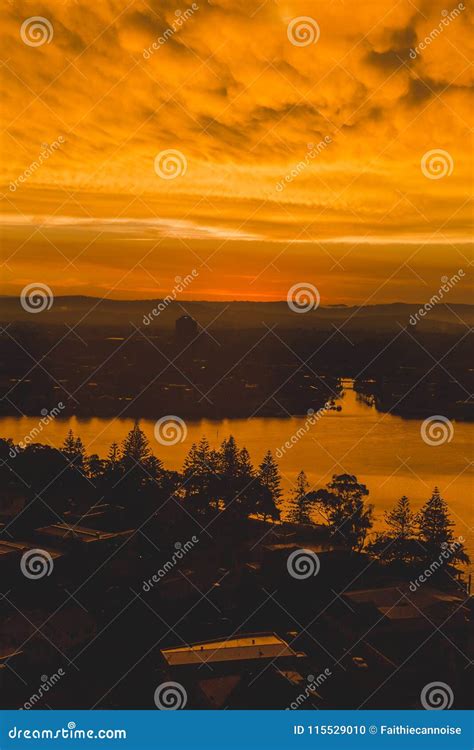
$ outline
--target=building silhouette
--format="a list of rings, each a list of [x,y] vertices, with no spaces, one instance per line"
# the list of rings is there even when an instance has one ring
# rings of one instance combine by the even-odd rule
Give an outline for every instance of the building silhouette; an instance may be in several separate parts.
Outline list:
[[[175,327],[175,337],[178,342],[182,343],[190,341],[196,337],[198,333],[198,325],[195,319],[188,315],[184,315],[176,320]]]

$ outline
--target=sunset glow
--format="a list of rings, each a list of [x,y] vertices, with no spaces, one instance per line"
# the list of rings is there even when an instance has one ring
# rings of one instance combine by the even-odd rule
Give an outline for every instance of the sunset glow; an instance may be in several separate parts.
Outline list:
[[[121,298],[156,297],[169,292],[177,275],[200,272],[183,298],[281,300],[294,282],[307,279],[319,287],[322,304],[418,301],[421,289],[438,288],[440,277],[470,266],[470,149],[469,107],[472,88],[472,13],[463,3],[447,7],[444,0],[423,3],[362,0],[359,4],[242,0],[205,0],[178,8],[174,0],[125,3],[113,0],[95,2],[45,0],[39,5],[21,1],[7,7],[2,73],[7,92],[3,114],[3,294],[16,294],[29,281],[47,279],[56,294],[86,294]],[[34,15],[49,20],[53,37],[39,45],[24,42],[23,22]],[[314,20],[315,43],[291,43],[291,21],[303,15]],[[181,173],[171,179],[161,173],[155,157],[168,149],[179,154]],[[452,301],[469,302],[471,291],[467,279],[452,293]]]

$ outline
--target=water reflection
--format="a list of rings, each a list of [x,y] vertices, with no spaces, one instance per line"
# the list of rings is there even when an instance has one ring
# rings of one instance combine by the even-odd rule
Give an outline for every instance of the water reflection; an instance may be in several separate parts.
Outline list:
[[[472,451],[474,436],[474,424],[455,422],[452,442],[437,446],[427,445],[420,436],[421,422],[381,413],[357,395],[352,389],[350,381],[346,381],[342,399],[338,403],[342,405],[342,411],[326,411],[313,420],[308,429],[306,417],[279,418],[227,419],[216,421],[206,419],[187,423],[187,435],[184,441],[172,446],[159,445],[154,436],[155,420],[141,420],[140,424],[166,468],[180,469],[191,444],[206,435],[211,445],[217,447],[228,434],[233,434],[240,445],[247,447],[255,465],[259,463],[268,447],[275,453],[289,442],[290,446],[280,453],[279,464],[286,490],[291,486],[300,470],[304,469],[312,485],[320,486],[326,483],[334,473],[353,473],[370,488],[369,500],[375,504],[377,525],[382,525],[384,510],[403,494],[407,494],[416,510],[429,496],[436,483],[448,503],[456,525],[456,533],[465,537],[468,550],[474,559],[474,541],[472,528],[472,509],[473,470]],[[59,446],[70,428],[83,439],[88,452],[105,456],[111,443],[121,441],[134,424],[132,419],[72,418],[65,420],[57,419],[47,426],[41,437],[41,442]],[[0,418],[0,435],[19,441],[39,423],[36,417]]]

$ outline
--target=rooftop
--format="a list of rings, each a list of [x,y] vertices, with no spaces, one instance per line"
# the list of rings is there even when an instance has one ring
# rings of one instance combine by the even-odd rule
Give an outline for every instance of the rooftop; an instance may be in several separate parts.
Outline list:
[[[210,641],[193,644],[188,647],[181,647],[161,650],[162,655],[169,666],[181,666],[205,663],[212,663],[279,658],[291,656],[296,656],[296,652],[283,640],[273,633],[259,633],[231,638],[227,640]]]
[[[264,545],[264,549],[272,552],[296,550],[296,549],[301,550],[301,549],[308,550],[317,554],[321,554],[331,552],[349,552],[347,546],[334,544],[318,544],[306,543],[287,542],[283,543],[279,543]]]
[[[449,608],[455,605],[459,606],[462,602],[462,598],[458,595],[424,586],[415,591],[403,592],[402,587],[395,586],[383,588],[354,591],[343,594],[343,598],[356,605],[372,605],[389,620],[403,620],[422,618],[424,611]]]
[[[30,547],[22,543],[17,543],[0,541],[0,558],[9,555],[21,553]]]
[[[112,539],[124,535],[130,534],[130,531],[120,532],[107,532],[95,529],[69,524],[59,524],[59,523],[37,529],[38,533],[64,540],[69,539],[74,539],[83,542],[88,543]]]
[[[239,684],[242,679],[240,675],[231,675],[227,676],[202,680],[198,683],[200,689],[211,706],[217,708],[221,708],[229,698],[231,694]]]
[[[11,555],[20,555],[27,551],[37,548],[37,544],[32,542],[14,541],[6,541],[2,540],[0,543],[0,559],[4,559]],[[47,548],[43,547],[40,549],[47,551],[53,559],[63,556],[63,552],[57,549]]]

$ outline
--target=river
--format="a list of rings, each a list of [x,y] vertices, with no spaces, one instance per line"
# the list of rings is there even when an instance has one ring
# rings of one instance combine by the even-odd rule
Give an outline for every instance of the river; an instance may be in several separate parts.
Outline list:
[[[142,419],[140,424],[166,468],[180,469],[191,444],[206,435],[211,445],[217,447],[226,436],[233,434],[240,446],[246,446],[255,465],[259,463],[265,451],[270,448],[278,457],[285,493],[290,488],[300,470],[304,469],[312,486],[321,487],[336,473],[354,473],[370,490],[369,501],[375,505],[376,528],[383,526],[383,514],[403,493],[409,497],[414,509],[418,509],[437,485],[448,503],[457,535],[464,537],[467,550],[474,561],[473,514],[472,510],[474,423],[454,422],[452,440],[435,446],[428,444],[421,437],[422,421],[381,413],[357,397],[347,380],[340,404],[343,410],[326,412],[305,429],[305,417],[204,420],[186,423],[187,433],[183,442],[167,446],[159,444],[154,437],[155,420]],[[82,438],[88,452],[105,456],[111,443],[121,441],[134,424],[132,419],[72,418],[65,419],[57,418],[45,427],[38,441],[60,447],[69,428]],[[19,441],[38,425],[38,417],[5,417],[0,419],[0,436]],[[284,449],[286,441],[292,441],[289,448]]]

